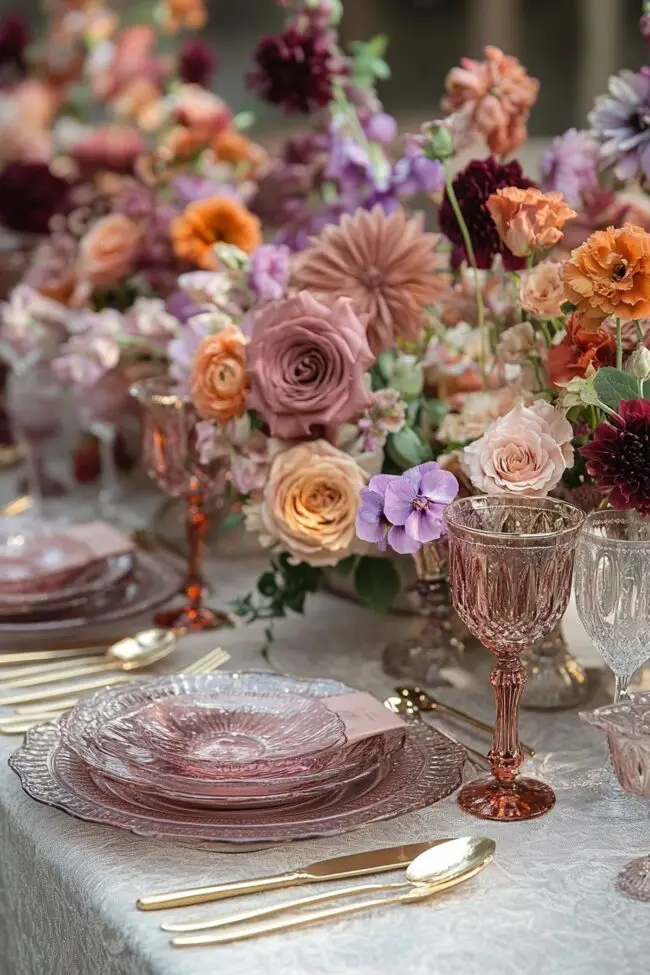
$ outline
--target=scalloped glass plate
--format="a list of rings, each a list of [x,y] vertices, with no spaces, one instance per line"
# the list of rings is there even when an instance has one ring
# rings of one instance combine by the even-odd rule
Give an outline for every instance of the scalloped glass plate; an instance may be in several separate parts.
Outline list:
[[[24,744],[9,760],[25,791],[37,801],[57,808],[85,821],[104,824],[152,838],[238,844],[281,842],[338,834],[427,806],[451,794],[460,784],[465,753],[462,748],[424,724],[406,726],[404,747],[390,757],[388,772],[375,787],[358,796],[354,786],[347,788],[326,808],[314,807],[272,810],[230,811],[183,809],[157,812],[136,806],[131,802],[104,791],[94,782],[88,768],[75,753],[63,744],[59,722],[38,726],[28,733]]]
[[[182,571],[178,565],[158,554],[154,555],[139,550],[132,558],[132,573],[127,584],[112,601],[98,609],[92,608],[76,615],[54,620],[49,620],[0,623],[0,633],[10,635],[15,645],[29,645],[39,640],[43,633],[56,631],[62,638],[92,624],[93,629],[112,622],[125,620],[156,608],[171,599],[179,590],[183,577]]]
[[[220,779],[258,777],[314,770],[326,763],[332,752],[346,743],[345,726],[341,718],[316,698],[310,696],[261,694],[218,694],[183,695],[158,701],[144,707],[130,721],[122,722],[122,730],[131,741],[139,739],[152,754],[185,774]]]
[[[197,676],[173,676],[144,680],[128,686],[105,690],[81,702],[61,723],[66,744],[90,766],[119,781],[147,788],[155,794],[213,807],[232,806],[261,806],[293,799],[298,789],[303,796],[321,794],[336,784],[351,782],[399,749],[405,733],[400,729],[344,745],[333,752],[324,765],[313,771],[299,771],[289,776],[285,774],[220,780],[183,773],[151,753],[139,736],[134,740],[121,734],[121,722],[132,720],[146,705],[182,695],[243,693],[281,694],[287,698],[297,695],[319,698],[349,693],[354,690],[335,680],[303,680],[260,672],[234,673],[220,671],[213,674]]]

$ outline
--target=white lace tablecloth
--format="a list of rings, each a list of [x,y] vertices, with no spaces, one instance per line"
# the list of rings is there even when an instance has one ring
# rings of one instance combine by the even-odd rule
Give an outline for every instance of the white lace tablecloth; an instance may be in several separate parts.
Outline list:
[[[596,732],[580,723],[575,713],[522,714],[522,736],[537,746],[543,775],[557,791],[557,807],[541,820],[507,825],[483,823],[460,812],[452,798],[430,808],[338,837],[280,846],[249,854],[212,854],[169,843],[149,841],[104,827],[90,826],[33,802],[5,763],[18,741],[0,737],[0,975],[221,975],[344,975],[388,975],[398,969],[409,975],[633,975],[650,967],[650,907],[625,898],[613,889],[617,872],[630,858],[650,851],[650,815],[630,824],[601,817],[584,792],[574,787],[575,770],[604,762],[604,750]],[[141,914],[134,908],[137,895],[184,886],[239,879],[295,868],[314,860],[372,847],[480,832],[497,840],[496,861],[476,879],[452,893],[419,905],[394,907],[331,924],[230,946],[174,950],[159,927],[162,918],[204,916],[233,909],[233,901],[175,912]],[[396,618],[381,619],[354,604],[323,594],[314,598],[305,617],[295,617],[280,624],[271,657],[277,669],[287,673],[337,677],[384,698],[392,689],[378,662],[382,645],[402,631],[406,622]],[[176,669],[219,642],[230,649],[236,668],[261,667],[259,628],[190,637],[182,642],[170,666]],[[489,654],[477,650],[459,679],[460,687],[439,692],[449,701],[490,719],[492,711],[485,674]],[[257,561],[223,558],[209,562],[210,580],[223,602],[244,591],[255,576]],[[254,908],[284,895],[275,892],[237,902]],[[456,734],[485,748],[485,739],[472,739],[459,727]]]

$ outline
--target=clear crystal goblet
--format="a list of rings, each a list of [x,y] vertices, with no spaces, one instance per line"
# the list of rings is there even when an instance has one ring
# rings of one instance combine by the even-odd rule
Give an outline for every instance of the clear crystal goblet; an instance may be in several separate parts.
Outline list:
[[[469,630],[496,656],[497,662],[489,677],[496,700],[496,727],[488,757],[493,776],[472,781],[461,790],[457,799],[462,809],[480,818],[507,821],[530,819],[550,811],[556,799],[550,787],[535,779],[517,776],[524,759],[518,736],[519,706],[527,675],[520,656],[554,628],[565,611],[570,595],[576,537],[585,514],[568,503],[548,498],[508,498],[500,496],[479,496],[455,500],[445,512],[449,544],[449,574],[454,608]]]

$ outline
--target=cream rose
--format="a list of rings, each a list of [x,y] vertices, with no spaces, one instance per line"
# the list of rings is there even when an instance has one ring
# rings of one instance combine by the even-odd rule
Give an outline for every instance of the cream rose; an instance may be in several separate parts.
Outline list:
[[[367,482],[367,476],[354,459],[322,439],[287,448],[273,459],[260,505],[250,506],[247,512],[247,528],[259,532],[262,544],[275,545],[289,552],[294,559],[317,566],[334,565],[351,552],[356,537],[355,524],[361,489]]]
[[[573,462],[572,427],[564,415],[543,400],[539,400],[529,407],[519,405],[488,427],[483,437],[464,448],[460,464],[476,490],[489,495],[514,494],[540,497],[545,495],[558,484],[565,469]]]
[[[519,295],[522,308],[536,318],[544,320],[554,318],[561,314],[561,305],[566,300],[561,262],[544,261],[522,275]]]

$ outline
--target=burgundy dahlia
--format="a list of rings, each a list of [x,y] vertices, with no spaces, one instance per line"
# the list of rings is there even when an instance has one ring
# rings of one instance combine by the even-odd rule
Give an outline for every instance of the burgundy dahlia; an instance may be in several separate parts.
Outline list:
[[[650,400],[638,399],[620,402],[618,410],[620,419],[615,418],[597,427],[592,442],[581,449],[581,453],[586,459],[588,472],[595,480],[602,491],[608,495],[611,506],[618,509],[636,508],[642,515],[650,515]]]
[[[333,49],[333,36],[330,32],[318,33],[311,31],[302,31],[291,25],[281,35],[261,37],[254,55],[256,69],[249,73],[247,81],[250,88],[269,103],[283,106],[286,113],[297,112],[307,113],[328,104],[332,96],[332,87],[335,77],[343,73],[344,65]]]
[[[536,186],[534,182],[524,177],[518,161],[500,165],[493,156],[483,160],[473,160],[453,179],[453,188],[470,235],[477,266],[482,269],[489,269],[497,254],[501,254],[506,270],[519,270],[525,266],[525,258],[516,257],[501,240],[495,223],[486,206],[489,196],[498,189],[511,186],[526,188]],[[439,212],[439,227],[454,246],[452,260],[455,267],[467,258],[462,233],[446,191]]]
[[[181,49],[178,70],[180,79],[185,83],[199,85],[206,88],[210,86],[212,78],[217,66],[217,57],[206,43],[198,38],[187,40]]]
[[[26,74],[27,68],[25,54],[29,39],[27,27],[22,17],[17,14],[9,14],[0,21],[0,76],[4,82],[9,78],[22,77]]]
[[[22,233],[44,234],[48,232],[50,220],[55,214],[63,212],[68,204],[69,184],[63,179],[53,174],[45,163],[31,162],[15,162],[7,165],[0,175],[0,222],[10,230]]]

